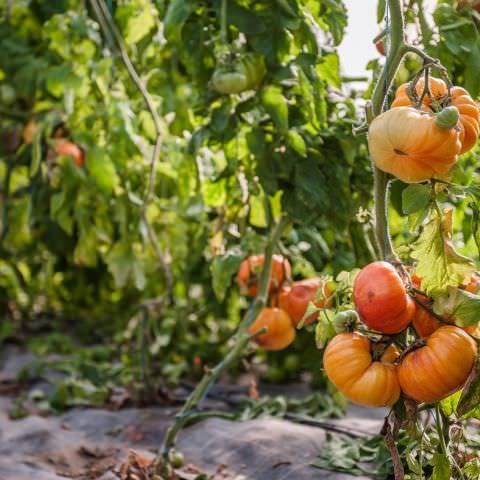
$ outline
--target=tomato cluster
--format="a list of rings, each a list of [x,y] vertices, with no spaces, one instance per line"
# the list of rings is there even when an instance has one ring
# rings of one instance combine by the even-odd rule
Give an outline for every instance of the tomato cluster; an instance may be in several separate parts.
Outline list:
[[[425,336],[426,340],[413,345],[401,355],[390,338],[374,342],[367,336],[359,332],[342,333],[334,337],[325,350],[323,361],[327,376],[345,396],[354,402],[367,406],[392,406],[398,399],[401,392],[418,402],[437,402],[462,387],[471,371],[477,354],[477,344],[465,330],[454,325],[443,324],[423,307],[413,301],[401,277],[393,266],[386,262],[373,262],[362,269],[355,279],[353,287],[353,299],[360,318],[366,327],[382,334],[395,334],[403,331],[412,323],[421,336]],[[465,288],[470,291],[477,291],[480,283],[476,274]],[[414,286],[420,286],[420,280],[413,274],[412,281]],[[419,301],[429,300],[420,295]]]
[[[271,272],[268,285],[270,301],[274,307],[264,307],[249,329],[249,333],[253,335],[263,328],[268,330],[256,338],[256,342],[267,350],[280,350],[287,347],[294,341],[296,334],[296,328],[302,320],[305,325],[313,323],[318,316],[318,312],[310,315],[304,319],[310,302],[319,308],[328,308],[331,304],[333,291],[328,282],[320,278],[313,278],[291,282],[291,266],[288,260],[280,255],[273,255]],[[264,264],[264,255],[251,255],[241,263],[237,276],[237,282],[242,293],[253,298],[258,294],[260,277]]]

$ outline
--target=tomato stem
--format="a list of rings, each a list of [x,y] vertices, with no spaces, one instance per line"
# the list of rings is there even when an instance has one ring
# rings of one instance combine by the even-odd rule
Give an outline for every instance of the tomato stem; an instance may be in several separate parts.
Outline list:
[[[288,216],[282,216],[271,232],[264,254],[264,264],[260,278],[260,285],[258,293],[242,320],[233,339],[233,345],[223,360],[212,369],[208,370],[187,399],[184,405],[176,417],[174,422],[169,428],[164,438],[160,456],[154,462],[154,470],[160,474],[169,461],[169,453],[175,445],[178,434],[196,412],[197,405],[205,397],[209,390],[225,370],[232,365],[239,359],[252,337],[247,331],[249,326],[253,323],[261,310],[267,304],[269,281],[271,275],[273,252],[289,222]],[[253,336],[264,333],[262,329]]]
[[[228,44],[228,40],[227,13],[227,0],[222,0],[221,4],[220,23],[220,36],[221,40],[224,44]]]
[[[377,117],[383,110],[386,98],[397,71],[406,53],[414,53],[423,59],[425,65],[430,64],[444,73],[446,70],[437,59],[431,57],[418,47],[406,43],[404,35],[404,21],[401,0],[388,0],[388,6],[390,14],[389,44],[384,67],[374,89],[372,96],[372,113]],[[389,178],[387,174],[379,169],[372,163],[374,178],[375,230],[378,243],[382,250],[382,260],[397,260],[389,233],[388,222],[388,196]]]

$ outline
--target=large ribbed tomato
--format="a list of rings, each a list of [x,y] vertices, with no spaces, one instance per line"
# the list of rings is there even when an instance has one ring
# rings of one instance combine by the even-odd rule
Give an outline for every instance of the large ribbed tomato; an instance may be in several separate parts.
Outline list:
[[[428,337],[426,345],[407,354],[403,359],[398,368],[398,378],[403,392],[418,402],[436,402],[453,393],[463,386],[473,366],[477,353],[477,347],[475,341],[462,329],[452,325],[447,325],[441,327]]]
[[[439,320],[426,309],[417,303],[415,306],[415,312],[412,323],[418,333],[422,338],[426,338],[439,328],[442,324]],[[480,278],[475,272],[471,278],[470,282],[466,286],[462,287],[467,291],[474,294],[478,292],[480,285]],[[411,278],[413,286],[417,288],[421,288],[421,279],[414,273]],[[474,334],[477,328],[478,324],[477,324],[462,328],[470,334]],[[421,294],[417,294],[417,296],[423,303],[428,303],[429,299]],[[451,319],[445,318],[446,321],[450,323],[454,323],[455,319]]]
[[[307,309],[310,302],[314,301],[315,305],[320,308],[328,308],[332,302],[330,297],[332,292],[328,284],[319,278],[313,278],[294,282],[292,285],[283,287],[279,296],[279,307],[285,310],[289,315],[295,327],[301,321]],[[318,318],[318,312],[309,316],[305,321],[305,326],[312,323]]]
[[[436,101],[444,106],[453,105],[459,110],[460,116],[460,137],[462,144],[460,154],[470,150],[476,144],[479,133],[479,109],[476,103],[467,91],[461,87],[455,86],[451,88],[450,92],[451,98],[448,98],[448,89],[446,83],[442,80],[434,77],[430,77],[429,82],[430,95],[426,95],[423,100],[423,108],[428,110]],[[408,84],[403,84],[397,89],[395,98],[392,104],[392,108],[402,106],[411,106],[412,102],[408,95]],[[416,86],[417,95],[421,95],[425,84],[423,77],[418,82]]]
[[[371,342],[367,337],[357,332],[339,334],[334,337],[325,350],[323,360],[324,369],[331,382],[351,401],[358,404],[372,407],[391,406],[397,401],[400,395],[400,389],[395,365],[393,364],[399,353],[392,344],[381,357],[380,361],[374,361],[371,352]]]
[[[259,255],[254,255],[250,256],[241,263],[237,276],[237,282],[242,292],[249,296],[256,296],[258,292],[260,276],[264,265],[264,254]],[[281,255],[273,255],[272,260],[272,269],[270,278],[269,289],[270,292],[278,290],[282,286],[283,282],[291,276],[291,267],[289,261]]]
[[[383,333],[397,333],[406,328],[412,319],[415,311],[415,303],[407,293],[403,282],[394,267],[387,262],[379,261],[370,264],[363,268],[355,279],[353,287],[353,300],[361,319],[368,327]]]
[[[277,308],[264,308],[260,313],[248,330],[249,334],[254,334],[259,331],[264,327],[267,327],[267,332],[256,337],[255,341],[261,346],[267,350],[274,351],[284,349],[294,341],[296,335],[296,331],[287,313],[281,309]]]
[[[430,179],[435,176],[444,175],[448,173],[455,163],[462,146],[459,129],[455,127],[451,128],[440,128],[437,124],[435,115],[409,107],[398,107],[387,111],[375,118],[369,127],[368,142],[371,157],[377,167],[381,170],[390,174],[407,183],[422,182]]]

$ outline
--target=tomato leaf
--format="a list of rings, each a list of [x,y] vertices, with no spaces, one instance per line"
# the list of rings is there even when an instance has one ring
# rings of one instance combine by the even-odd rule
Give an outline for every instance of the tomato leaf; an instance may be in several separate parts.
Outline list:
[[[241,262],[244,257],[239,251],[231,251],[223,255],[216,256],[213,260],[210,268],[212,275],[212,284],[215,295],[219,301],[223,301],[227,290],[231,284],[232,277],[237,271]]]
[[[98,147],[94,147],[87,152],[86,165],[91,178],[92,178],[101,191],[110,195],[120,182],[114,163],[104,150]]]
[[[149,2],[145,2],[143,8],[139,11],[137,15],[133,15],[129,17],[126,30],[126,35],[125,40],[129,45],[137,43],[145,37],[155,25],[155,19],[152,13],[154,10],[149,7]],[[189,2],[181,2],[185,4]]]
[[[456,414],[458,403],[459,402],[462,391],[458,391],[453,394],[440,401],[440,406],[443,412],[446,416],[450,416]]]
[[[287,134],[289,145],[292,149],[302,157],[307,157],[307,147],[303,138],[297,131],[290,129]]]
[[[381,23],[383,20],[385,16],[386,6],[386,0],[378,0],[377,7],[377,23]]]
[[[477,413],[480,414],[479,403],[480,405],[480,356],[477,356],[474,366],[465,384],[456,410],[458,416],[463,416],[467,415],[474,416],[473,410],[479,410]]]
[[[288,106],[286,98],[283,96],[282,91],[279,87],[269,86],[263,91],[262,98],[262,103],[275,124],[279,129],[284,131],[288,129],[289,124],[288,111]]]
[[[452,218],[452,210],[447,210],[442,220],[437,214],[425,225],[422,233],[419,238],[414,244],[411,256],[418,261],[416,268],[416,274],[422,278],[422,287],[428,294],[440,294],[446,291],[448,286],[459,286],[467,283],[474,271],[473,261],[457,252],[451,240]]]
[[[429,185],[416,184],[412,184],[405,188],[402,192],[402,210],[404,214],[409,215],[420,210],[425,209],[428,205],[430,201],[431,197],[431,189]]]
[[[193,12],[195,8],[195,3],[191,0],[174,0],[169,3],[164,19],[164,31],[166,39],[171,39],[180,37],[181,29],[186,21]]]
[[[335,329],[331,320],[325,310],[325,314],[320,315],[317,323],[315,329],[315,339],[316,345],[318,349],[323,349],[326,345],[336,334]],[[319,310],[319,309],[312,304],[309,305],[306,314],[311,314]],[[312,305],[315,309],[315,310],[310,306]]]
[[[278,5],[284,12],[293,17],[298,17],[298,13],[293,9],[296,8],[297,7],[296,2],[292,2],[296,5],[293,7],[290,5],[288,0],[275,0]]]
[[[464,327],[476,324],[480,318],[480,296],[471,293],[455,287],[448,287],[447,293],[435,297],[433,306],[435,313],[436,313],[445,317],[450,317],[455,319],[455,324],[461,327]]]
[[[325,81],[328,84],[334,87],[339,89],[341,88],[340,67],[340,62],[337,53],[330,53],[322,57],[320,62],[316,69],[321,79]]]
[[[132,279],[137,289],[141,290],[144,288],[146,280],[142,266],[137,259],[131,246],[127,240],[117,243],[113,247],[107,254],[105,258],[108,268],[114,278],[117,288],[125,287],[129,279]]]
[[[445,454],[441,453],[434,453],[432,460],[433,467],[432,480],[451,480],[451,467],[450,462],[448,458]]]

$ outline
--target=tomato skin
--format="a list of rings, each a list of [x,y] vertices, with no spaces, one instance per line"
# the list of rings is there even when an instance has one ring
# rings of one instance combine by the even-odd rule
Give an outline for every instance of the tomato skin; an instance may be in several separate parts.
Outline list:
[[[244,294],[248,296],[253,297],[257,295],[259,290],[259,282],[264,263],[264,254],[250,256],[241,263],[237,276],[237,283]],[[272,269],[269,284],[269,292],[271,293],[278,290],[282,285],[291,275],[291,267],[289,261],[281,255],[273,255],[272,260]]]
[[[377,167],[381,170],[391,174],[406,183],[415,183],[429,180],[433,177],[448,174],[457,160],[462,148],[461,130],[457,128],[444,129],[436,125],[436,115],[407,106],[399,106],[386,111],[375,118],[369,126],[368,144],[371,157]]]
[[[330,296],[332,292],[329,286],[321,278],[313,278],[295,282],[290,286],[284,286],[281,291],[279,297],[279,307],[285,310],[289,315],[295,326],[301,321],[307,309],[310,302],[314,301],[319,291],[323,289],[324,298],[320,298],[314,304],[320,308],[327,308],[331,306],[332,302]],[[318,317],[318,313],[314,313],[305,320],[304,324],[308,325],[314,322]]]
[[[390,406],[397,402],[400,395],[400,388],[397,376],[397,368],[393,363],[400,352],[392,345],[386,350],[379,361],[373,361],[371,353],[371,342],[367,337],[357,332],[337,334],[328,345],[324,353],[323,362],[326,374],[332,383],[338,388],[340,392],[353,402],[364,406],[375,407]]]
[[[294,341],[296,335],[296,331],[289,316],[285,311],[279,308],[263,308],[258,316],[248,330],[249,334],[254,334],[264,327],[267,327],[267,332],[255,338],[256,343],[268,351],[275,351],[284,349]]]
[[[353,287],[353,300],[362,321],[370,328],[388,334],[397,333],[406,328],[412,319],[415,311],[415,303],[408,295],[402,280],[393,266],[386,262],[380,261],[371,263],[362,269],[355,279]]]
[[[420,337],[425,338],[429,337],[435,331],[442,326],[442,323],[433,315],[419,304],[415,304],[415,312],[412,323],[416,331]],[[467,291],[474,294],[478,292],[480,285],[480,278],[477,273],[473,273],[469,283],[463,288]],[[420,290],[421,287],[421,279],[414,273],[411,278],[413,286]],[[478,323],[466,327],[462,327],[467,333],[474,334],[477,329]],[[417,293],[417,297],[424,303],[428,303],[429,299],[425,296]],[[446,321],[450,323],[454,323],[454,319],[445,318]]]
[[[58,139],[55,143],[54,150],[57,155],[68,156],[72,157],[75,164],[79,167],[83,167],[85,163],[85,158],[83,151],[75,144],[65,139]]]
[[[244,73],[231,70],[225,70],[219,69],[214,72],[211,80],[211,84],[213,89],[220,93],[224,94],[228,94],[239,93],[247,89],[248,83],[247,77]]]
[[[461,328],[451,325],[446,325],[439,328],[429,336],[425,346],[406,354],[398,368],[398,377],[402,390],[410,397],[418,402],[430,403],[439,401],[461,388],[467,379],[474,364],[477,353],[477,347],[475,341]]]

